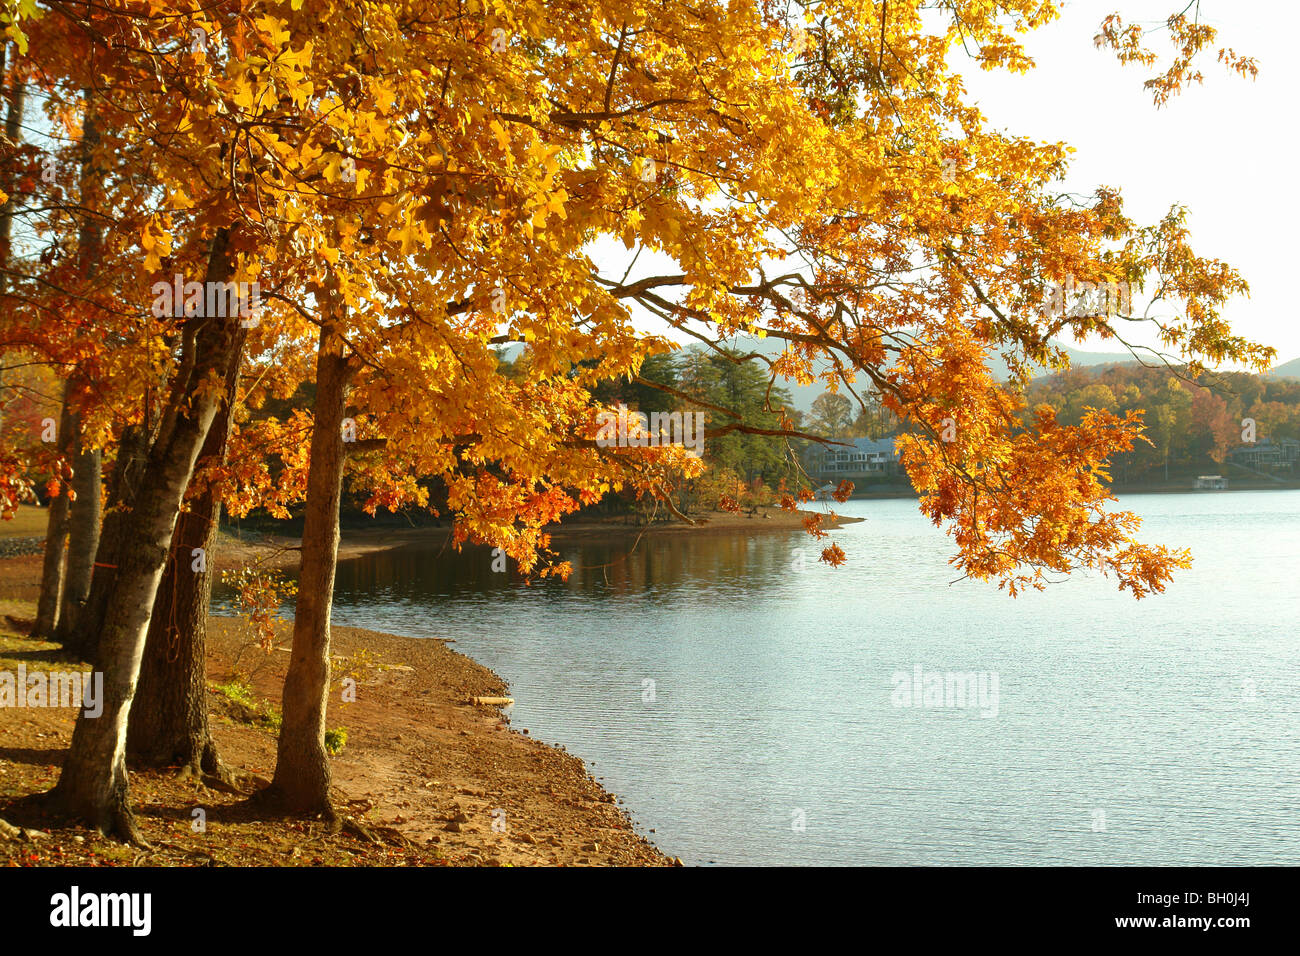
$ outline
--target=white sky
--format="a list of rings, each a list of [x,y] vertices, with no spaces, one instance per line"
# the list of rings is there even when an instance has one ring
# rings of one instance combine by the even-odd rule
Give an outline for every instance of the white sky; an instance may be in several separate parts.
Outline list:
[[[1234,300],[1225,313],[1236,332],[1279,349],[1278,363],[1300,356],[1300,324],[1290,284],[1296,274],[1294,224],[1300,217],[1295,121],[1300,68],[1293,40],[1300,27],[1300,5],[1291,0],[1201,0],[1201,20],[1218,28],[1216,44],[1256,58],[1261,72],[1254,82],[1230,73],[1209,54],[1201,67],[1206,79],[1157,110],[1141,84],[1151,73],[1139,65],[1121,67],[1111,52],[1094,49],[1093,38],[1104,16],[1119,9],[1127,19],[1155,25],[1183,6],[1186,0],[1080,0],[1066,4],[1061,19],[1029,35],[1026,45],[1038,68],[1023,77],[961,68],[971,95],[994,126],[1044,141],[1063,141],[1076,148],[1067,187],[1085,194],[1101,183],[1122,188],[1127,214],[1142,225],[1156,221],[1175,202],[1189,207],[1193,246],[1200,255],[1220,258],[1237,268],[1251,285],[1251,298]],[[1168,47],[1163,30],[1147,45],[1161,55]],[[1114,345],[1082,346],[1111,351]]]

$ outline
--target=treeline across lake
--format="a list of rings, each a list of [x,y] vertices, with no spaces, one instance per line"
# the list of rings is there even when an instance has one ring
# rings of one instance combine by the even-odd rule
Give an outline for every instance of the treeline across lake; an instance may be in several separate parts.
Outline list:
[[[1240,479],[1293,480],[1300,477],[1293,442],[1300,442],[1300,379],[1233,372],[1204,374],[1194,380],[1183,367],[1148,367],[1134,362],[1073,368],[1032,380],[1024,391],[1020,418],[1027,424],[1043,405],[1053,409],[1061,425],[1080,426],[1088,409],[1142,416],[1146,430],[1130,451],[1117,452],[1110,460],[1112,480],[1117,487],[1175,482],[1186,486],[1188,476],[1227,471]],[[693,347],[649,359],[640,377],[648,383],[605,383],[600,396],[603,401],[641,411],[705,411],[722,407],[738,412],[746,426],[779,429],[783,414],[796,430],[844,444],[861,439],[891,439],[917,430],[892,412],[874,391],[864,388],[854,400],[842,393],[823,392],[806,411],[794,408],[790,390],[772,383],[768,368],[759,358],[735,352]],[[818,477],[809,452],[825,447],[813,440],[739,432],[703,443],[704,474],[682,487],[682,509],[771,505],[783,485]],[[639,504],[633,495],[612,495],[589,514],[634,514]],[[895,484],[906,480],[900,469],[889,469]]]
[[[1170,484],[1189,487],[1192,476],[1222,472],[1242,480],[1289,481],[1300,478],[1289,443],[1300,441],[1300,379],[1229,372],[1190,378],[1184,369],[1120,363],[1071,369],[1033,380],[1025,390],[1021,419],[1026,421],[1040,406],[1051,406],[1062,425],[1078,426],[1089,407],[1121,415],[1133,410],[1143,414],[1145,439],[1111,457],[1111,476],[1116,487]],[[894,439],[913,430],[882,403],[876,393],[863,389],[858,403],[842,393],[823,392],[806,412],[795,407],[790,389],[772,382],[770,371],[761,359],[732,350],[690,347],[648,358],[637,381],[602,382],[595,388],[600,402],[643,412],[705,413],[710,429],[734,420],[758,430],[780,430],[783,414],[792,430],[847,444],[859,439]],[[775,507],[783,490],[820,480],[811,451],[824,447],[814,440],[736,431],[702,442],[703,472],[676,489],[675,500],[681,512]],[[622,517],[634,522],[674,520],[673,514],[629,490],[609,494],[600,502],[585,508],[573,519]],[[370,490],[350,479],[343,506],[344,521],[374,523],[365,509]],[[499,356],[503,375],[524,377],[529,359],[527,350]],[[272,409],[279,416],[310,407],[312,387],[308,383],[295,398]],[[255,513],[245,522],[254,527],[297,528],[297,514],[286,522]],[[430,502],[445,503],[446,485],[434,478],[424,482]],[[392,520],[417,523],[437,521],[424,509]],[[905,487],[906,476],[895,466],[887,474],[890,487]],[[858,480],[858,492],[872,486],[869,481]]]
[[[1057,409],[1060,421],[1076,425],[1089,407],[1123,414],[1134,409],[1144,411],[1146,441],[1136,442],[1132,450],[1114,455],[1112,473],[1117,485],[1175,479],[1197,472],[1243,469],[1274,477],[1299,478],[1292,443],[1300,441],[1300,380],[1231,372],[1204,375],[1192,382],[1178,370],[1121,364],[1065,371],[1033,382],[1025,394],[1031,409],[1043,403]]]
[[[1208,373],[1193,380],[1182,367],[1149,367],[1131,362],[1069,369],[1032,380],[1024,391],[1020,419],[1026,424],[1044,405],[1053,409],[1058,423],[1078,427],[1090,408],[1122,416],[1130,412],[1140,413],[1146,428],[1131,450],[1116,452],[1110,459],[1112,479],[1117,486],[1155,484],[1167,481],[1186,485],[1187,476],[1220,472],[1275,481],[1300,479],[1300,379],[1234,372]],[[914,430],[870,396],[857,406],[842,394],[827,393],[817,398],[803,424],[811,431],[848,443],[858,439],[895,438]]]

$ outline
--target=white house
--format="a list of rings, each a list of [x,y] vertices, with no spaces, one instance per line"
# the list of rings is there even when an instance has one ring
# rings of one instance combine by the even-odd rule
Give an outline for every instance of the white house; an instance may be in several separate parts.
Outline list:
[[[811,476],[832,479],[863,477],[884,477],[897,475],[899,471],[897,451],[894,438],[876,439],[859,438],[846,445],[813,446],[807,453],[807,466]]]

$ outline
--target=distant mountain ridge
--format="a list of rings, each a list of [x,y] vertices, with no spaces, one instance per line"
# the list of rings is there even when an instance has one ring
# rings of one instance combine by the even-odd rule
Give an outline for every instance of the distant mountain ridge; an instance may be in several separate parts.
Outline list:
[[[1128,352],[1093,352],[1085,351],[1056,342],[1069,356],[1073,367],[1100,366],[1114,364],[1136,364],[1137,360]],[[778,356],[784,349],[784,343],[778,339],[769,338],[759,339],[753,336],[744,335],[732,338],[727,344],[743,352],[755,352],[771,358]],[[795,408],[806,412],[810,410],[813,402],[827,389],[820,382],[804,386],[788,380],[780,383],[791,392]],[[993,356],[988,363],[990,370],[998,381],[1005,381],[1009,376],[1009,371],[1001,356]]]
[[[1069,355],[1072,368],[1092,367],[1116,364],[1137,364],[1137,360],[1128,352],[1095,352],[1082,350],[1059,342],[1054,342]],[[785,344],[782,340],[768,337],[761,339],[751,335],[738,335],[726,341],[726,345],[744,353],[758,353],[773,360],[784,351]],[[794,408],[808,413],[814,401],[826,391],[824,384],[819,382],[809,385],[800,385],[792,381],[783,380],[778,383],[789,390],[793,398]],[[1300,357],[1273,368],[1270,376],[1300,379]],[[989,367],[997,380],[1004,381],[1009,377],[1009,371],[1001,356],[994,355],[989,362]],[[524,347],[513,345],[502,350],[508,360],[513,360]]]
[[[1053,344],[1063,349],[1070,358],[1071,366],[1075,368],[1140,364],[1130,352],[1098,352],[1082,350],[1054,340]],[[757,352],[773,359],[784,350],[784,344],[781,340],[769,338],[759,339],[752,336],[738,336],[728,341],[731,346],[745,352]],[[804,387],[788,380],[780,383],[791,392],[795,408],[805,412],[811,409],[813,401],[825,392],[825,386],[819,382]],[[1300,357],[1275,368],[1270,374],[1274,376],[1300,378]],[[997,381],[1005,381],[1009,376],[1009,370],[1000,355],[994,355],[987,364]],[[1041,369],[1039,375],[1047,370]]]
[[[1300,358],[1297,358],[1277,366],[1269,373],[1271,376],[1289,378],[1300,378]]]

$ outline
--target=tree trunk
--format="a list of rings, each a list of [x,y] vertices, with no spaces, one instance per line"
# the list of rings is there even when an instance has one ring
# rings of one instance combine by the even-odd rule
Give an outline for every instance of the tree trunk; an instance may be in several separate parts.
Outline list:
[[[89,592],[100,531],[101,505],[102,450],[87,446],[83,432],[84,401],[87,397],[82,370],[78,369],[70,378],[69,389],[82,404],[82,411],[72,414],[73,435],[70,439],[75,450],[73,483],[76,499],[71,503],[67,567],[56,640],[66,642],[74,632],[77,617]],[[100,206],[102,174],[94,165],[94,151],[100,141],[96,115],[92,105],[86,109],[81,143],[79,192],[83,210],[94,210]],[[102,227],[93,214],[83,214],[78,237],[78,271],[84,294],[90,300],[93,291],[89,286],[96,273],[102,246]],[[93,102],[88,91],[88,102]]]
[[[148,455],[148,437],[143,425],[129,425],[123,429],[119,439],[117,457],[109,482],[108,506],[103,518],[101,531],[95,555],[89,591],[72,630],[64,644],[64,652],[78,660],[93,663],[97,661],[99,625],[104,619],[109,598],[113,591],[125,533],[125,524],[136,495]]]
[[[101,510],[102,451],[97,448],[85,448],[79,432],[80,423],[73,414],[71,423],[76,431],[72,486],[77,498],[69,503],[67,562],[57,626],[55,632],[55,640],[65,644],[75,632],[76,622],[89,593],[100,533]]]
[[[3,270],[8,268],[10,259],[13,215],[18,203],[14,187],[15,165],[11,158],[0,166],[0,188],[8,198],[0,207],[0,295],[5,291],[7,276]],[[7,108],[4,126],[5,136],[15,148],[19,145],[25,102],[25,86],[19,79],[16,66],[7,93]],[[5,47],[0,45],[0,81],[5,77]]]
[[[9,154],[0,164],[0,190],[8,197],[0,206],[0,305],[3,299],[7,285],[9,261],[11,250],[12,220],[16,204],[14,193],[15,170],[13,156]],[[25,88],[18,86],[15,73],[15,83],[10,88],[8,105],[5,122],[5,134],[12,146],[17,147],[25,94]],[[6,77],[7,44],[0,42],[0,85]],[[0,368],[0,385],[3,384],[4,370]],[[3,423],[3,409],[0,409],[0,423]]]
[[[339,537],[339,515],[344,459],[342,428],[351,371],[344,355],[344,341],[329,322],[322,327],[317,360],[316,393],[298,589],[290,663],[283,690],[282,719],[273,784],[262,798],[283,810],[299,813],[318,813],[333,817],[329,794],[331,775],[324,739],[330,668],[330,621]]]
[[[40,590],[32,635],[43,638],[54,638],[58,624],[60,603],[64,580],[64,560],[68,527],[70,484],[61,473],[58,483],[58,494],[49,501],[47,528]],[[59,455],[66,455],[74,428],[66,394],[62,406],[57,438]],[[65,460],[61,456],[60,469],[64,468]]]
[[[210,375],[222,375],[237,340],[239,317],[192,317],[184,323],[182,356],[157,438],[152,445],[132,511],[128,514],[117,575],[99,633],[98,654],[103,674],[102,714],[96,719],[79,714],[71,743],[53,798],[62,810],[102,831],[136,843],[144,843],[131,814],[125,756],[128,718],[137,683],[151,614],[182,502],[199,454],[223,397],[203,386]],[[225,282],[234,270],[228,230],[220,229],[213,241],[204,281]]]
[[[207,706],[205,638],[214,569],[212,564],[220,512],[220,483],[199,471],[222,466],[233,424],[232,408],[235,401],[242,348],[236,348],[226,369],[225,400],[205,440],[192,486],[188,510],[181,513],[150,624],[137,692],[128,726],[127,755],[149,766],[180,765],[185,773],[200,777],[204,773],[226,778],[210,731]],[[202,550],[203,560],[196,566],[195,548]],[[201,491],[192,487],[201,477]]]

